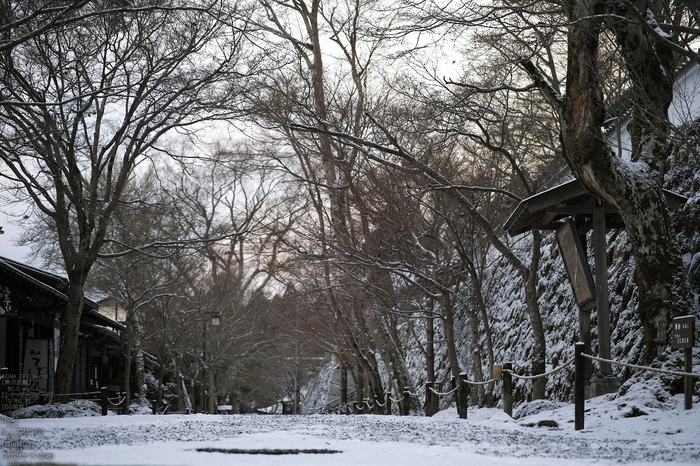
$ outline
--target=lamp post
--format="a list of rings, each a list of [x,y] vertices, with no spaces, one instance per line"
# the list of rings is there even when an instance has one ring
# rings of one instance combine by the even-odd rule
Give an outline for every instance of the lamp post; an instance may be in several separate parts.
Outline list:
[[[202,358],[203,362],[202,379],[202,394],[200,398],[203,412],[214,412],[215,408],[214,403],[210,402],[210,409],[207,409],[206,404],[206,396],[204,387],[205,387],[206,376],[208,375],[209,395],[211,401],[213,396],[215,396],[214,392],[214,374],[211,370],[207,375],[207,365],[206,363],[207,355],[206,351],[207,347],[207,321],[205,318],[203,328],[203,353]],[[221,312],[207,312],[206,314],[211,317],[211,325],[214,327],[218,327],[221,322]]]

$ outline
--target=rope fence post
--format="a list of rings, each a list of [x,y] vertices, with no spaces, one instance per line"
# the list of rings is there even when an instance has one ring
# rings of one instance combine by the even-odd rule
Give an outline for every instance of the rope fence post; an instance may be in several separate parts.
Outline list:
[[[582,342],[577,342],[574,350],[575,358],[575,380],[574,393],[575,415],[575,430],[580,430],[584,429],[585,388],[585,360],[583,356],[584,354],[585,344]]]
[[[469,385],[465,382],[467,377],[467,373],[459,373],[458,383],[459,385],[456,393],[457,401],[457,407],[458,415],[460,419],[467,419],[468,411]]]
[[[693,377],[686,375],[684,378],[684,409],[688,410],[692,409],[693,381]],[[684,372],[688,373],[692,372],[692,347],[688,347],[684,349]]]
[[[512,367],[512,363],[508,362],[502,364],[502,386],[503,406],[504,412],[512,418],[513,414],[513,388]]]
[[[352,414],[356,415],[359,414],[359,410],[356,401],[351,401],[350,404]]]
[[[434,393],[432,392],[433,384],[432,382],[426,382],[425,387],[425,413],[426,417],[431,417],[435,414],[433,411],[433,401]]]
[[[450,380],[450,382],[451,390],[455,390],[457,387],[457,379],[453,376]],[[456,390],[453,397],[454,404],[457,405],[458,401],[458,394]]]
[[[392,402],[391,398],[392,394],[391,391],[387,391],[385,397],[385,404],[386,402],[385,411],[385,415],[391,415],[392,413]]]
[[[100,392],[101,390],[101,412],[102,416],[107,416],[108,412],[108,402],[107,391],[107,387],[101,387]]]
[[[400,404],[400,415],[405,416],[409,414],[410,406],[410,392],[408,387],[404,387],[403,395],[402,400]]]

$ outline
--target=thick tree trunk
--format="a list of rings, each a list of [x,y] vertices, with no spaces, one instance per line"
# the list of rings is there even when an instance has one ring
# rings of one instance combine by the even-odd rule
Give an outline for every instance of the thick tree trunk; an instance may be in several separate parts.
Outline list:
[[[566,12],[569,16],[567,90],[562,113],[565,155],[578,179],[592,192],[618,209],[622,216],[632,245],[636,263],[635,275],[639,293],[639,314],[644,334],[647,363],[655,358],[668,344],[669,323],[673,312],[688,302],[683,270],[662,189],[665,164],[670,153],[668,115],[668,109],[671,102],[674,76],[674,61],[670,51],[650,37],[625,4],[590,0],[571,1]],[[606,24],[614,32],[631,80],[635,105],[628,128],[632,139],[632,164],[614,156],[607,144],[601,130],[605,116],[600,75],[597,69],[598,38],[602,28],[601,20],[591,18],[590,11],[599,11],[603,6],[615,14]],[[633,2],[638,11],[650,11],[660,18],[660,2],[639,0]]]
[[[74,369],[79,339],[79,329],[84,299],[84,281],[78,280],[69,280],[67,293],[68,301],[65,311],[61,316],[61,331],[58,360],[55,378],[55,391],[58,396],[57,401],[69,401],[69,399],[64,397],[60,397],[61,394],[70,393],[73,391]]]

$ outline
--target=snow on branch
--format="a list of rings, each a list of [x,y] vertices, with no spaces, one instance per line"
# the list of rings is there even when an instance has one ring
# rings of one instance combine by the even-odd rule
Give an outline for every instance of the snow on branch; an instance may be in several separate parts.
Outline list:
[[[558,109],[560,108],[564,100],[563,96],[547,82],[542,73],[529,58],[522,57],[519,63],[527,72],[533,80],[535,86],[542,90],[546,98]]]

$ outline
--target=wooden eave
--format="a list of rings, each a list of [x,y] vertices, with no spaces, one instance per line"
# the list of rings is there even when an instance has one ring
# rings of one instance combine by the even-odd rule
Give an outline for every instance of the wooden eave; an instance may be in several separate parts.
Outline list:
[[[22,280],[40,290],[67,303],[68,298],[64,291],[67,286],[67,280],[64,278],[6,258],[0,256],[0,270],[10,274]],[[95,310],[100,306],[91,299],[84,297],[84,310]]]
[[[572,216],[591,216],[596,198],[586,190],[578,180],[572,180],[532,196],[520,202],[502,227],[513,237],[533,229],[544,230],[557,230],[561,225],[563,219]],[[606,228],[611,229],[625,228],[621,216],[614,207],[605,204],[605,214]],[[672,211],[681,207],[687,201],[686,197],[664,189],[667,204]]]

